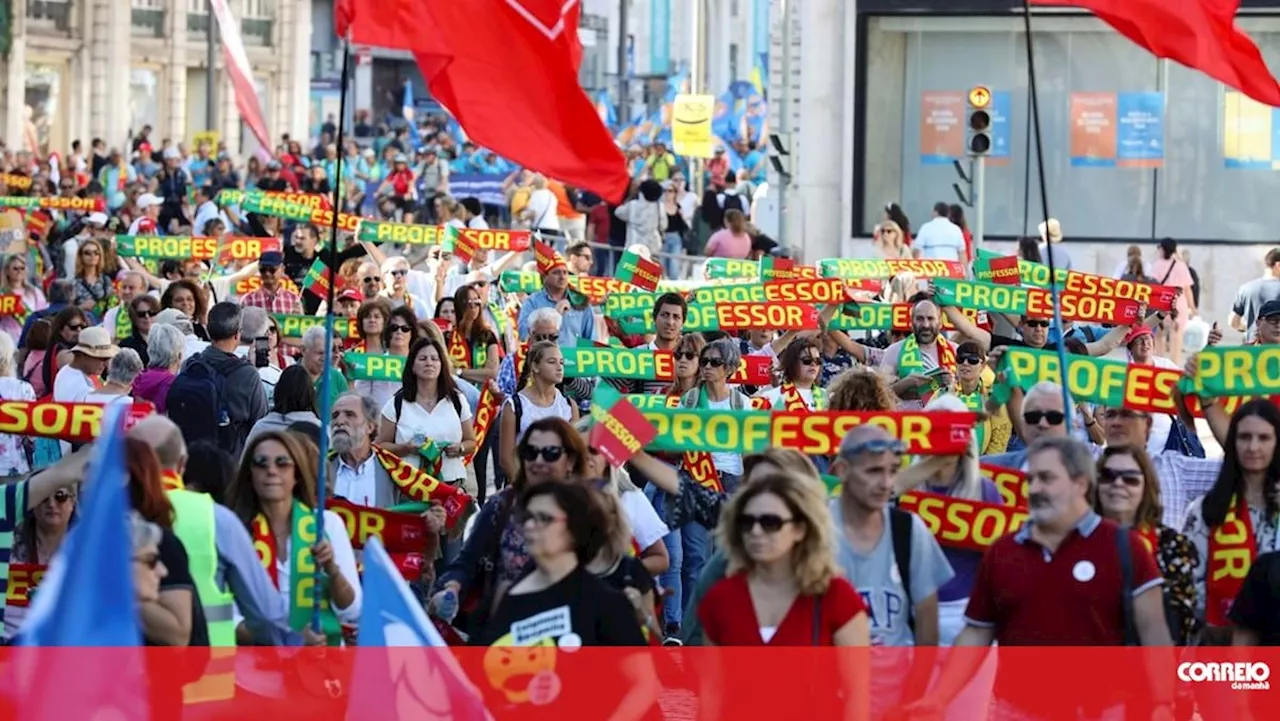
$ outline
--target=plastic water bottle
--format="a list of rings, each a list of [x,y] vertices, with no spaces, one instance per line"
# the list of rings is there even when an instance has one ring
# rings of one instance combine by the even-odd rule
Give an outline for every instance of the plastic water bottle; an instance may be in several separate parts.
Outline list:
[[[445,590],[437,603],[436,610],[436,615],[443,620],[447,622],[452,622],[458,613],[460,604],[458,594],[451,588]]]

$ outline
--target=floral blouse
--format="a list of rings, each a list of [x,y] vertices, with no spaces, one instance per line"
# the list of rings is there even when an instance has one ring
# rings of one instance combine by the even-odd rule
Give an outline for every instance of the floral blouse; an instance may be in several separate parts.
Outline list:
[[[1163,574],[1166,608],[1176,612],[1178,624],[1173,640],[1176,645],[1187,645],[1198,625],[1197,616],[1197,588],[1194,576],[1196,569],[1201,568],[1200,555],[1195,546],[1185,535],[1170,527],[1161,524],[1157,532],[1157,563]]]
[[[1203,496],[1191,502],[1187,507],[1182,533],[1194,546],[1198,559],[1207,559],[1210,530],[1202,517]],[[1249,512],[1256,539],[1256,549],[1258,554],[1280,550],[1279,518],[1274,517],[1268,518],[1264,516],[1263,509],[1250,507]],[[1206,562],[1195,565],[1194,576],[1196,599],[1196,616],[1202,622],[1204,618],[1206,595]]]

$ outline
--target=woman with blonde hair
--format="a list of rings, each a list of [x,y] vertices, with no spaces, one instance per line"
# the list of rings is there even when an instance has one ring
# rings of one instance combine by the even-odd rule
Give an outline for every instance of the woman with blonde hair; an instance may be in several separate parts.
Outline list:
[[[897,222],[890,220],[885,220],[878,226],[878,230],[873,239],[876,248],[888,259],[900,259],[911,258],[911,250],[905,239],[905,235]]]
[[[16,352],[14,339],[8,333],[0,333],[0,401],[35,401],[37,397],[31,384],[16,377]],[[0,477],[24,475],[31,470],[28,460],[26,437],[15,434],[0,434]]]
[[[28,265],[26,255],[15,253],[4,258],[3,265],[3,272],[0,276],[0,292],[6,295],[19,295],[27,313],[45,309],[48,304],[45,296],[41,289],[28,281]],[[7,332],[16,342],[21,336],[22,324],[17,321],[17,314],[0,317],[0,331]]]
[[[896,396],[892,392],[884,376],[877,370],[870,368],[851,368],[833,379],[828,387],[828,392],[830,409],[836,411],[861,411],[866,412],[895,410],[897,406]]]

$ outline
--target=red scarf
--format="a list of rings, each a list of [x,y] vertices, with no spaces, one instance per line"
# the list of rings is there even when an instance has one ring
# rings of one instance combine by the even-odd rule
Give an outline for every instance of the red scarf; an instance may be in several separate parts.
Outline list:
[[[1230,624],[1227,613],[1238,593],[1257,553],[1256,540],[1247,504],[1244,500],[1233,496],[1227,515],[1221,524],[1210,529],[1206,577],[1206,620],[1210,626],[1224,627]]]
[[[185,490],[185,485],[182,476],[171,470],[166,469],[162,471],[162,483],[164,490],[168,491],[179,490]]]
[[[275,538],[265,515],[259,513],[254,519],[251,525],[254,547],[262,564],[274,586],[279,589],[279,582],[277,564],[277,551]]]

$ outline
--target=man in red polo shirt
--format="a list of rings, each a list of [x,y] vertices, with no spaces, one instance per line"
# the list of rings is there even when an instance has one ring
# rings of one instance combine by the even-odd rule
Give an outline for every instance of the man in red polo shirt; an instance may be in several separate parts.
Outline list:
[[[966,626],[956,639],[955,647],[1018,646],[1120,646],[1129,642],[1151,647],[1173,645],[1164,619],[1161,573],[1138,535],[1102,518],[1092,510],[1089,497],[1095,478],[1094,459],[1087,445],[1068,437],[1041,437],[1029,449],[1027,472],[1030,518],[1016,533],[1005,536],[988,549],[978,570],[965,615]],[[1085,693],[1073,685],[1048,683],[1044,668],[1032,664],[1000,663],[994,690],[997,706],[992,718],[1032,721],[1047,718],[1096,719],[1125,718],[1125,688],[1144,685],[1123,683],[1101,684]],[[933,691],[909,711],[926,714],[946,706],[975,672],[983,654],[951,654]],[[1152,663],[1148,654],[1147,680],[1155,702],[1154,719],[1172,719],[1174,663]],[[1132,631],[1126,632],[1125,585],[1120,542],[1128,543]]]

